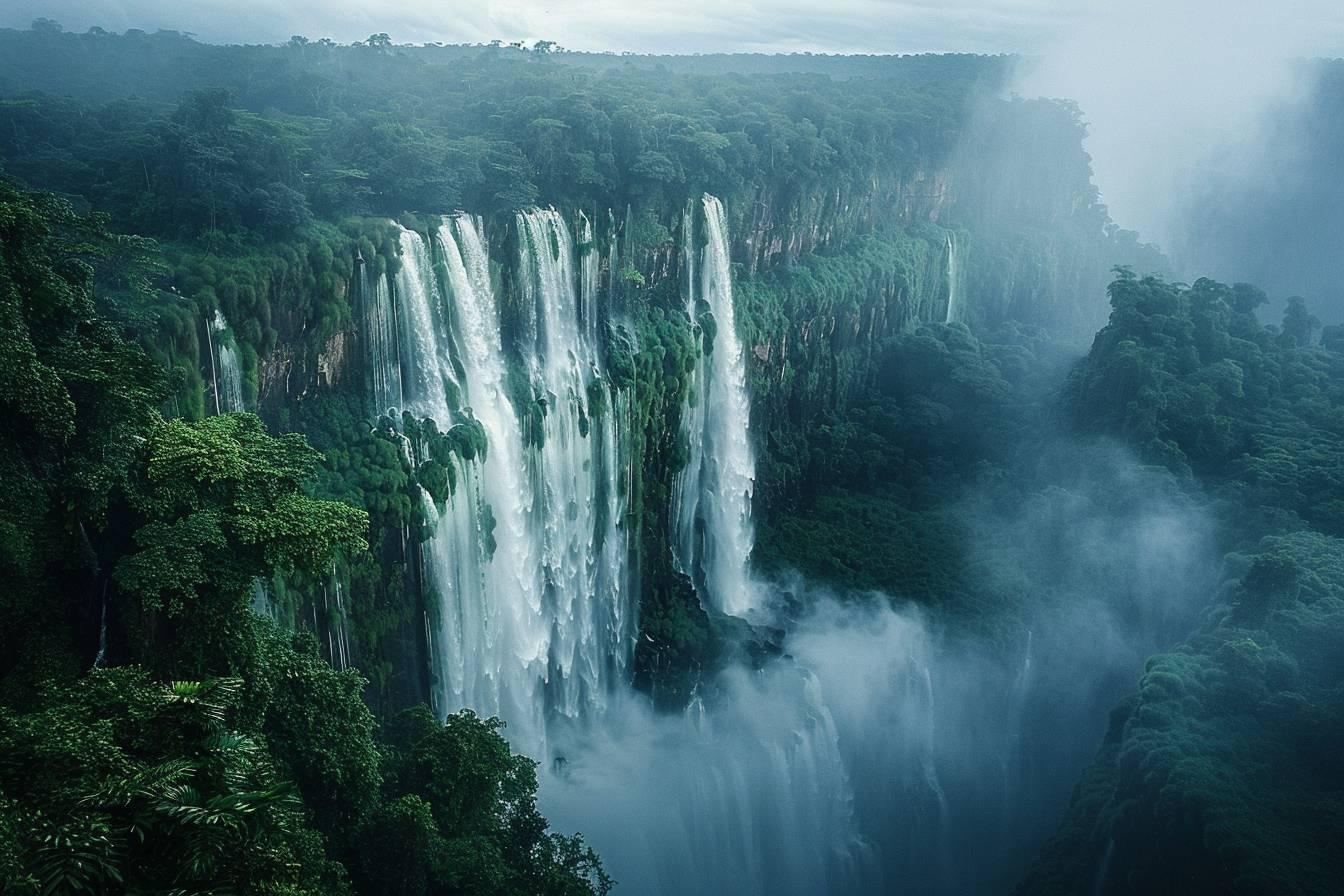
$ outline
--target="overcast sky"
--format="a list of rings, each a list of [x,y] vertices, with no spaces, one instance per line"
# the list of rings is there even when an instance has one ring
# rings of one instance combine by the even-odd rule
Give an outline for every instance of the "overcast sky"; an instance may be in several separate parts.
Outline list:
[[[883,52],[950,51],[1043,53],[1107,10],[1132,8],[1133,4],[1079,0],[682,0],[360,0],[0,0],[0,26],[25,27],[37,16],[51,17],[73,31],[96,25],[112,30],[165,28],[191,32],[210,42],[281,42],[294,33],[349,42],[383,30],[399,42],[469,42],[547,38],[573,49],[657,52],[770,51]],[[1220,18],[1236,17],[1239,8],[1257,6],[1281,19],[1311,26],[1313,52],[1341,53],[1344,18],[1340,3],[1312,0],[1251,4],[1230,0]],[[1168,6],[1183,7],[1183,0],[1168,0]]]

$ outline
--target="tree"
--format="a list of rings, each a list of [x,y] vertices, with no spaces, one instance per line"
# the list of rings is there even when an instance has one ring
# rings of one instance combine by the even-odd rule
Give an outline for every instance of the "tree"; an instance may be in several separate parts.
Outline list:
[[[19,893],[97,893],[118,890],[254,891],[280,887],[302,894],[339,893],[346,889],[340,870],[324,858],[320,839],[307,830],[292,786],[279,777],[262,744],[227,723],[241,694],[240,682],[227,679],[154,685],[139,668],[100,670],[54,693],[42,710],[17,715],[0,708],[0,791],[19,801],[8,810],[21,832],[16,842],[22,871],[9,879]]]
[[[324,570],[337,550],[360,550],[368,521],[364,512],[344,504],[316,500],[304,494],[300,486],[315,473],[318,456],[298,435],[271,437],[256,416],[240,414],[212,417],[197,423],[167,420],[154,427],[144,442],[128,504],[141,523],[134,531],[131,548],[116,566],[116,584],[135,601],[142,649],[154,665],[182,674],[185,669],[225,674],[239,661],[230,648],[248,614],[247,602],[253,579],[296,570]]]
[[[1288,299],[1283,321],[1282,332],[1299,346],[1310,346],[1319,339],[1322,327],[1320,321],[1307,310],[1305,300],[1299,296],[1293,296]]]
[[[453,714],[440,724],[424,706],[398,715],[389,728],[386,790],[392,798],[364,832],[364,874],[367,881],[404,881],[406,893],[419,892],[420,881],[429,881],[429,890],[503,896],[523,892],[558,896],[607,894],[612,884],[593,851],[579,838],[547,833],[547,823],[536,808],[535,762],[512,752],[499,731],[503,724],[498,719],[481,719],[469,711]],[[404,865],[406,842],[425,844],[426,850]],[[389,829],[403,832],[389,844]]]
[[[65,592],[83,595],[99,593],[109,569],[94,542],[115,493],[125,488],[138,441],[157,418],[156,405],[164,393],[164,375],[108,321],[99,316],[93,288],[94,266],[146,251],[145,242],[114,236],[105,229],[103,219],[78,217],[67,203],[48,196],[21,193],[0,179],[0,335],[0,409],[8,423],[0,437],[0,569],[6,585],[0,592],[0,673],[66,657],[76,646],[67,639]],[[133,277],[129,289],[140,289]]]

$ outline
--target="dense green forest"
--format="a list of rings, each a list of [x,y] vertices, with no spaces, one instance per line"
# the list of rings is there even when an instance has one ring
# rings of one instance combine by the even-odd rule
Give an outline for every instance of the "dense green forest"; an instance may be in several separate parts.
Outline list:
[[[1111,286],[1113,317],[1068,383],[1068,408],[1080,427],[1119,436],[1151,462],[1204,489],[1215,511],[1227,548],[1221,589],[1211,597],[1193,635],[1176,650],[1149,659],[1135,697],[1116,709],[1098,760],[1081,781],[1063,827],[1019,889],[1021,893],[1073,893],[1102,878],[1109,893],[1329,893],[1344,873],[1337,844],[1341,806],[1338,752],[1344,739],[1341,547],[1341,409],[1344,405],[1344,336],[1339,327],[1322,328],[1298,300],[1290,301],[1281,326],[1265,328],[1255,317],[1266,296],[1253,287],[1201,280],[1188,287],[1125,273]]]
[[[621,403],[626,517],[639,584],[632,684],[676,713],[711,690],[713,670],[736,663],[757,669],[781,653],[779,631],[706,610],[672,555],[669,510],[687,454],[679,420],[694,405],[696,360],[720,350],[714,314],[686,305],[689,204],[706,191],[724,199],[755,450],[756,572],[782,580],[796,572],[845,594],[884,591],[1003,659],[1037,618],[1063,614],[1111,570],[1105,559],[1059,554],[1081,512],[1119,517],[1152,494],[1210,520],[1223,580],[1152,624],[1172,648],[1150,659],[1077,787],[1062,824],[1017,885],[1019,893],[1327,893],[1338,879],[1344,658],[1344,335],[1293,298],[1279,324],[1263,324],[1267,296],[1254,286],[1172,282],[1162,254],[1110,222],[1083,149],[1084,115],[1069,102],[1000,97],[1012,61],[1001,57],[617,56],[502,46],[399,46],[382,34],[350,47],[298,37],[283,46],[213,47],[176,32],[68,33],[49,23],[0,34],[0,396],[9,424],[0,442],[0,870],[6,892],[606,893],[614,883],[581,836],[553,833],[538,807],[538,764],[511,749],[500,720],[430,710],[424,549],[434,513],[462,486],[460,466],[491,451],[483,429],[370,408],[366,339],[374,287],[408,264],[398,233],[430,234],[440,213],[478,215],[512,343],[527,312],[515,213],[547,205],[594,228],[577,249],[600,258],[603,372]],[[221,413],[220,344],[238,356],[240,413]],[[511,380],[533,440],[551,410]]]
[[[940,325],[899,336],[886,346],[876,391],[819,429],[828,453],[808,474],[794,510],[774,517],[758,554],[759,563],[781,570],[795,568],[840,586],[908,595],[942,609],[964,629],[1007,638],[1002,626],[1029,606],[1064,607],[1078,596],[1074,573],[1086,559],[1053,557],[1048,506],[1066,507],[1087,492],[1079,471],[1104,469],[1113,440],[1129,446],[1153,475],[1146,488],[1165,489],[1211,516],[1223,560],[1219,587],[1194,600],[1193,634],[1146,664],[1136,695],[1115,709],[1104,745],[1078,785],[1063,825],[1015,891],[1019,893],[1327,893],[1342,874],[1337,848],[1340,783],[1335,757],[1344,739],[1340,518],[1344,342],[1339,327],[1324,327],[1294,298],[1278,326],[1264,326],[1256,316],[1267,297],[1255,287],[1202,280],[1189,287],[1121,270],[1110,288],[1113,313],[1085,359],[1077,363],[1041,334],[1017,328],[973,335]],[[1034,506],[1029,527],[983,525],[986,506]],[[997,554],[1020,557],[1007,575],[984,560]],[[1121,486],[1108,497],[1116,514],[1130,498]],[[987,543],[969,552],[969,537]]]

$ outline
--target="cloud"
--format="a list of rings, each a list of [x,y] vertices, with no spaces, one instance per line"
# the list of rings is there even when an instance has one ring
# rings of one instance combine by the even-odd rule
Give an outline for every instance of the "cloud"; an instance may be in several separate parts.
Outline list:
[[[1117,222],[1165,245],[1179,239],[1177,217],[1192,188],[1230,158],[1251,156],[1261,138],[1265,112],[1299,95],[1304,89],[1292,61],[1310,55],[1338,55],[1344,48],[1344,8],[1334,0],[1300,0],[1273,4],[1259,0],[1133,0],[1099,8],[1056,36],[1031,63],[1023,66],[1015,90],[1027,96],[1046,95],[1077,100],[1090,126],[1089,148],[1101,193]]]
[[[1037,50],[1082,16],[1085,0],[969,0],[953,4],[922,0],[837,0],[823,7],[801,0],[662,0],[634,3],[622,0],[514,0],[390,2],[386,0],[317,0],[313,2],[266,2],[262,0],[199,0],[186,4],[172,0],[18,0],[0,15],[0,26],[24,27],[37,16],[51,17],[73,31],[96,25],[116,32],[128,28],[181,30],[215,42],[280,42],[295,33],[350,42],[384,30],[399,42],[468,42],[548,38],[572,49],[650,52],[806,51],[829,52],[906,52],[929,51],[1017,52]]]

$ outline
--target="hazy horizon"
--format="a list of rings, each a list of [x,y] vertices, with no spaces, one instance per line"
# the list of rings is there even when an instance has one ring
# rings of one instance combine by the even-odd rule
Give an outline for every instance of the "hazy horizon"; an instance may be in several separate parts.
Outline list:
[[[19,0],[0,14],[0,27],[24,28],[39,17],[51,18],[73,32],[97,26],[116,32],[130,29],[182,31],[211,43],[281,43],[295,34],[350,43],[383,32],[399,43],[470,43],[551,40],[575,51],[684,54],[733,52],[869,54],[947,52],[1049,54],[1082,32],[1152,16],[1151,4],[1140,3],[1124,9],[1102,9],[1084,0],[971,0],[951,6],[930,1],[842,0],[821,10],[800,0],[725,3],[700,0],[630,4],[604,0],[594,2],[513,0],[455,5],[451,12],[429,3],[350,2],[331,0],[311,3],[205,0],[186,5],[160,0]],[[1315,56],[1344,54],[1344,10],[1321,0],[1276,5],[1240,0],[1221,6],[1210,40],[1235,27],[1274,50],[1282,48],[1281,34],[1293,33],[1297,51]],[[1182,10],[1165,10],[1158,18],[1179,21]]]

